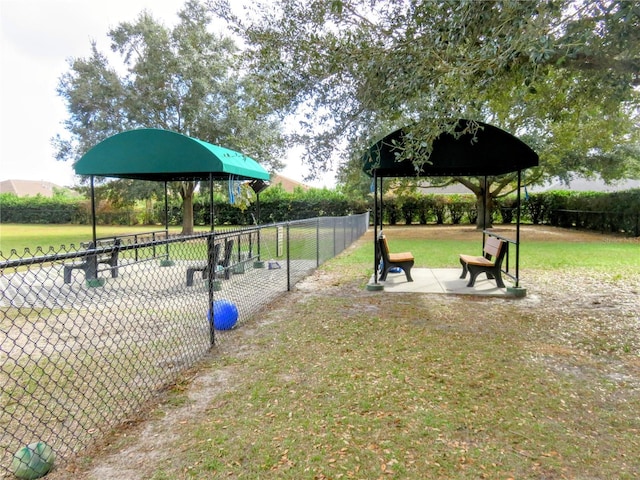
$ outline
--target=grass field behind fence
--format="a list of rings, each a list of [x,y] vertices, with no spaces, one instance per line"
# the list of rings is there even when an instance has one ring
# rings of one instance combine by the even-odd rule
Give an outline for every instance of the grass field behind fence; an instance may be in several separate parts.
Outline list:
[[[628,240],[619,242],[587,242],[521,241],[521,264],[526,268],[592,268],[599,271],[617,269],[632,270],[640,268],[640,257],[638,241]],[[84,225],[32,225],[0,224],[0,251],[6,259],[13,248],[20,256],[26,247],[33,253],[39,246],[46,252],[51,246],[56,250],[62,245],[78,245],[91,239],[91,227]],[[392,251],[411,251],[416,259],[416,267],[444,268],[458,266],[458,254],[479,252],[478,236],[468,240],[443,240],[431,239],[425,242],[414,239],[392,238]],[[98,226],[97,237],[138,234],[159,229],[155,227],[127,226]],[[262,254],[263,258],[278,258],[274,235],[264,235]],[[370,248],[362,248],[353,258],[354,262],[366,261],[372,257],[373,244]],[[292,228],[292,253],[294,257],[301,254],[296,253],[301,247],[296,245],[296,239],[304,227]],[[172,245],[172,258],[180,258],[180,248]],[[181,227],[170,227],[170,233],[180,233]],[[210,227],[197,227],[196,231],[208,232]],[[516,254],[511,245],[511,256]]]
[[[53,225],[13,224],[0,224],[0,251],[4,257],[8,257],[12,249],[15,249],[18,255],[22,255],[26,247],[33,253],[40,246],[46,253],[51,246],[56,252],[62,244],[68,248],[72,244],[78,247],[81,243],[91,241],[92,237],[92,227],[88,225]],[[162,226],[97,226],[97,238],[130,235],[153,231],[163,230]],[[174,234],[181,232],[181,227],[171,227],[169,231]],[[196,231],[208,231],[210,227],[197,227]]]

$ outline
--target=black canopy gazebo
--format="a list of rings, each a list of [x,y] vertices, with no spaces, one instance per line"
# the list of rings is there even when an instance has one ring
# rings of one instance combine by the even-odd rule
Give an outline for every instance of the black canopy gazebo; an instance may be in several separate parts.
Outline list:
[[[460,119],[455,122],[453,133],[443,131],[433,142],[427,162],[420,163],[414,158],[403,157],[405,137],[412,136],[411,125],[394,131],[372,145],[363,156],[363,170],[374,179],[374,240],[376,247],[374,255],[374,284],[378,283],[377,247],[378,227],[382,228],[382,182],[385,177],[452,177],[459,176],[484,178],[483,202],[486,206],[487,184],[487,177],[517,172],[517,216],[515,274],[516,288],[519,281],[519,257],[521,206],[520,194],[523,170],[539,165],[539,157],[527,144],[511,134],[494,126],[481,122]],[[427,154],[418,150],[418,156]],[[486,217],[482,225],[486,228]]]

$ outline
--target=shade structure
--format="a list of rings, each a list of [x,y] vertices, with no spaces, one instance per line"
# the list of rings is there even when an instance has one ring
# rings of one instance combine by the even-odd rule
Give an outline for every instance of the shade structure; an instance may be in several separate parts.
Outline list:
[[[74,167],[76,174],[108,177],[158,181],[199,180],[234,178],[240,180],[248,180],[252,179],[269,180],[269,173],[253,159],[241,153],[174,132],[160,129],[137,129],[120,133],[106,139],[96,145],[77,161]]]
[[[165,182],[165,229],[168,237],[169,228],[168,217],[167,182],[184,180],[189,181],[208,180],[211,224],[211,231],[214,232],[213,189],[213,180],[248,181],[268,181],[270,177],[268,172],[254,160],[241,153],[174,132],[160,129],[137,129],[123,132],[108,138],[97,144],[78,160],[73,167],[77,175],[91,176],[91,200],[93,231],[93,244],[97,246],[96,225],[96,209],[94,176]],[[208,311],[212,312],[214,303],[213,282],[215,275],[215,268],[208,268]],[[214,344],[214,321],[210,325],[211,344]],[[207,254],[208,259],[214,258],[210,249]],[[169,246],[167,242],[167,258],[169,258]]]
[[[521,170],[539,165],[538,155],[526,144],[516,137],[505,131],[489,124],[473,121],[478,128],[474,133],[464,133],[457,137],[449,133],[443,133],[434,140],[429,160],[416,169],[414,158],[406,158],[401,161],[397,160],[410,129],[406,127],[394,131],[372,145],[363,156],[363,169],[368,175],[380,177],[481,176],[493,176]],[[470,120],[461,119],[456,122],[455,131],[462,132],[469,126]]]
[[[447,176],[484,177],[483,201],[486,205],[487,185],[487,177],[517,172],[517,222],[515,266],[515,286],[519,288],[519,270],[520,220],[521,204],[520,193],[522,170],[539,165],[539,157],[529,146],[513,135],[494,126],[482,122],[459,119],[455,121],[454,134],[444,130],[433,142],[427,162],[427,149],[422,150],[418,149],[416,154],[424,158],[408,158],[402,155],[406,144],[414,144],[416,139],[411,137],[411,125],[394,131],[372,145],[362,156],[363,170],[374,179],[374,285],[370,285],[371,289],[378,289],[378,266],[380,254],[376,240],[378,235],[378,227],[382,228],[382,179],[386,177],[428,177]],[[486,212],[483,221],[486,229]]]

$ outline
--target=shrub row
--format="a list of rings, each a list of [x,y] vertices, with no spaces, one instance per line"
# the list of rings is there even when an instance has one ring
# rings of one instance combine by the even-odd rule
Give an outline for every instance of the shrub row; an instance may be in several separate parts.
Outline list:
[[[522,222],[551,225],[566,228],[572,227],[607,232],[622,232],[640,237],[640,188],[614,193],[554,191],[523,196]],[[260,197],[260,201],[243,210],[231,205],[221,197],[217,197],[214,203],[215,224],[251,225],[255,217],[262,223],[276,222],[321,216],[341,216],[373,209],[372,199],[353,199],[334,191],[313,189],[307,192],[286,193],[281,188],[267,189]],[[474,224],[478,216],[475,195],[413,195],[384,196],[383,221],[387,224]],[[21,198],[6,193],[0,195],[0,223],[91,223],[90,201],[83,199],[62,197],[58,198],[31,197]],[[115,209],[102,204],[97,212],[98,224],[110,224],[165,223],[164,202],[156,202],[152,212],[141,209]],[[516,197],[510,196],[496,201],[491,216],[491,222],[512,223],[515,219]],[[202,195],[194,199],[194,225],[210,225],[209,204]],[[174,199],[169,205],[169,225],[179,225],[182,221],[182,206]]]
[[[266,223],[297,220],[319,216],[343,216],[365,212],[369,207],[366,201],[351,200],[344,198],[335,201],[306,199],[261,199],[245,210],[240,209],[224,201],[214,201],[214,213],[216,225],[252,225],[256,221],[260,223]],[[194,203],[194,225],[211,225],[209,202]],[[182,224],[182,205],[172,203],[169,207],[169,223],[173,225]],[[158,223],[164,223],[164,205],[156,204],[154,217],[159,219]]]
[[[613,193],[593,192],[553,191],[522,196],[521,221],[525,223],[544,224],[566,228],[577,228],[604,232],[619,233],[640,236],[640,188]],[[408,224],[417,223],[423,224],[432,223],[441,224],[476,223],[478,213],[475,195],[408,195],[384,197],[383,222],[393,225],[400,223]],[[512,223],[516,220],[517,200],[515,195],[496,199],[490,217],[492,222]]]
[[[478,215],[475,196],[470,194],[466,195],[446,195],[436,194],[420,195],[413,194],[397,196],[384,196],[383,201],[383,222],[393,226],[399,223],[408,224],[446,224],[475,223]]]
[[[531,222],[535,224],[546,224],[566,228],[578,228],[603,232],[624,233],[635,236],[640,236],[640,189],[632,189],[624,191],[608,193],[602,192],[584,192],[556,191],[534,194],[530,195],[525,203],[527,214]]]
[[[71,223],[78,224],[89,223],[91,219],[90,212],[90,203],[85,199],[61,197],[50,198],[41,196],[29,197],[18,197],[14,194],[3,192],[0,196],[0,223],[7,223],[43,224],[54,223],[64,224]]]
[[[214,213],[217,224],[249,225],[259,218],[261,223],[286,221],[323,216],[341,216],[364,212],[370,207],[365,199],[350,199],[343,195],[330,190],[314,190],[289,194],[277,188],[269,195],[262,195],[259,201],[242,210],[230,204],[221,196],[217,195],[214,201]],[[71,198],[20,197],[6,193],[0,195],[0,222],[7,223],[45,224],[49,223],[66,224],[91,224],[91,204],[87,199]],[[97,223],[102,224],[119,224],[124,225],[147,224],[165,224],[165,202],[156,202],[151,213],[143,208],[130,209],[114,208],[108,203],[102,202],[96,211]],[[210,225],[210,212],[209,203],[201,195],[194,198],[194,225]],[[171,199],[168,212],[170,225],[178,225],[182,223],[182,205],[177,199]]]

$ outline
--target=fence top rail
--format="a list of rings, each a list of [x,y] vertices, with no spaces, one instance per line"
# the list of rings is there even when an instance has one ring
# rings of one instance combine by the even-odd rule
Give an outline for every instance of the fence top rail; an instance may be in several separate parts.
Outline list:
[[[617,212],[611,211],[589,210],[584,210],[564,209],[556,209],[552,210],[555,212],[572,213],[586,213],[597,214],[618,215],[622,215],[629,214],[629,212]]]
[[[516,244],[517,242],[518,241],[503,236],[491,231],[492,230],[483,230],[482,234],[489,236],[494,237],[507,242],[509,243]]]
[[[136,233],[126,234],[113,235],[101,237],[97,237],[96,240],[97,242],[104,241],[109,241],[117,239],[122,239],[131,238],[135,239],[139,237],[151,236],[155,236],[157,234],[168,234],[167,230],[163,229],[161,230],[155,230]],[[83,242],[85,245],[91,242]]]

